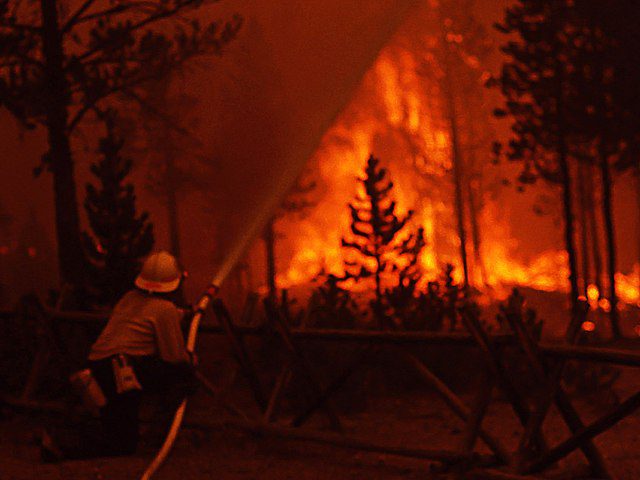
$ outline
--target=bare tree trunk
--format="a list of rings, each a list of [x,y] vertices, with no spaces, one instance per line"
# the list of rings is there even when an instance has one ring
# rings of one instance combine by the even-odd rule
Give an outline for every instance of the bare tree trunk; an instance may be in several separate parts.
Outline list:
[[[482,284],[486,286],[488,281],[487,276],[486,267],[483,260],[482,253],[482,249],[481,236],[478,218],[479,212],[478,203],[476,195],[476,190],[473,186],[472,182],[468,178],[467,185],[469,205],[470,222],[471,228],[472,240],[474,251],[474,259],[475,267],[479,269],[481,277]],[[476,164],[472,160],[469,165]],[[477,193],[481,195],[481,191]]]
[[[465,215],[463,189],[463,181],[464,177],[462,161],[463,162],[460,148],[458,122],[454,95],[451,90],[452,86],[449,82],[448,88],[446,90],[450,132],[451,140],[453,173],[455,188],[455,203],[458,232],[460,243],[460,253],[464,274],[464,287],[467,288],[470,284],[467,251],[466,246],[467,242],[465,224]],[[446,78],[448,82],[454,81],[447,72]]]
[[[605,236],[606,240],[609,287],[610,316],[611,328],[612,334],[614,338],[620,338],[621,334],[619,323],[617,307],[618,301],[616,291],[616,282],[615,278],[616,270],[616,254],[615,235],[612,206],[612,181],[608,156],[605,150],[606,146],[604,140],[600,140],[599,155],[603,196],[602,197],[602,205],[605,228]]]
[[[588,288],[591,280],[589,247],[590,245],[588,231],[588,202],[586,190],[586,169],[590,167],[579,161],[578,168],[578,196],[581,234],[580,232],[581,242],[582,276],[583,280],[583,292],[586,298]]]
[[[574,236],[574,223],[572,193],[572,185],[566,151],[565,139],[563,137],[560,142],[559,155],[559,160],[562,178],[563,200],[563,206],[565,221],[565,247],[567,251],[569,263],[570,299],[572,310],[572,316],[576,315],[579,307],[578,303],[579,291],[577,277],[577,265],[576,250]]]
[[[67,129],[68,117],[67,102],[68,88],[63,69],[64,55],[57,11],[58,2],[51,0],[41,0],[41,16],[45,79],[44,85],[46,102],[44,106],[46,113],[46,122],[49,146],[48,159],[52,171],[55,203],[56,234],[60,275],[62,282],[75,286],[81,285],[83,280],[84,255],[80,235],[80,229],[73,162]]]
[[[176,173],[175,170],[173,153],[169,148],[165,153],[166,175],[167,177],[165,181],[166,188],[166,200],[169,228],[170,252],[177,258],[181,259],[180,236],[178,202],[175,183],[174,181]]]
[[[637,258],[639,268],[638,269],[638,284],[640,287],[640,163],[638,163],[639,166],[637,167],[635,172],[636,176],[636,198],[637,206],[636,210],[637,216],[637,226],[636,224],[638,234],[636,242],[637,252],[638,257]],[[640,306],[640,297],[638,300]]]
[[[274,228],[275,218],[272,218],[268,223],[265,229],[264,236],[265,245],[267,282],[269,298],[275,305],[277,301],[278,295],[276,281],[276,267],[275,244],[275,230]]]
[[[587,205],[587,211],[589,218],[589,222],[591,237],[592,255],[594,262],[594,272],[595,278],[594,282],[599,292],[599,297],[602,297],[603,293],[602,278],[602,265],[601,252],[598,228],[598,224],[596,214],[596,196],[595,187],[593,179],[593,168],[590,164],[586,170],[586,179],[587,185],[586,192],[588,204]]]
[[[559,64],[559,77],[557,97],[558,123],[558,161],[562,186],[562,193],[565,224],[565,247],[568,255],[569,273],[571,314],[571,321],[566,335],[570,335],[579,319],[580,306],[578,301],[579,293],[577,274],[577,265],[574,228],[573,201],[573,197],[571,175],[569,163],[567,143],[567,135],[564,114],[564,66]]]

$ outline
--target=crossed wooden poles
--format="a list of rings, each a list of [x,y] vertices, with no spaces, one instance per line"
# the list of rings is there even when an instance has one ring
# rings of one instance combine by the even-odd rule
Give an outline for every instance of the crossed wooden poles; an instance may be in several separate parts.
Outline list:
[[[504,337],[489,335],[475,313],[470,308],[461,311],[464,326],[482,352],[485,365],[485,378],[472,406],[468,406],[416,356],[400,348],[399,353],[427,383],[435,389],[452,411],[466,423],[459,452],[424,452],[422,458],[431,453],[431,459],[470,468],[482,464],[506,465],[519,474],[527,475],[542,472],[577,449],[581,450],[587,460],[594,478],[614,478],[601,453],[592,441],[595,436],[607,430],[640,407],[640,391],[614,409],[589,425],[585,425],[561,384],[562,373],[567,359],[574,358],[638,366],[640,358],[637,354],[616,350],[601,350],[598,355],[590,348],[541,347],[524,323],[523,298],[516,295],[512,297],[503,312],[513,335],[508,343]],[[331,405],[331,398],[366,360],[378,352],[381,346],[370,342],[358,351],[353,360],[325,388],[321,385],[296,337],[304,337],[304,332],[292,332],[276,306],[266,299],[265,309],[268,326],[276,332],[288,357],[277,378],[268,400],[263,400],[263,422],[267,424],[275,421],[279,404],[286,386],[295,372],[304,379],[310,394],[308,406],[291,420],[289,427],[301,427],[315,412],[322,411],[333,430],[341,431],[340,419]],[[517,450],[513,453],[495,436],[483,428],[482,424],[496,388],[500,388],[524,429]],[[519,350],[533,378],[542,391],[530,399],[514,385],[503,352],[507,344]],[[554,404],[571,433],[570,437],[554,447],[548,446],[542,432],[543,422]],[[244,370],[251,362],[243,349],[241,336],[232,330],[230,317],[220,302],[213,306],[217,317],[232,336],[239,362]],[[575,343],[587,311],[585,308],[575,319],[569,330],[570,343]],[[482,440],[492,452],[493,457],[479,456],[473,450],[478,439]],[[257,377],[255,370],[248,370],[244,373],[255,387]],[[349,441],[344,439],[332,443],[344,446]],[[291,433],[291,438],[301,438],[301,433]],[[256,398],[265,397],[254,391]],[[342,339],[348,339],[349,334],[343,334]]]
[[[640,408],[640,392],[634,394],[611,411],[590,424],[584,423],[561,385],[562,371],[567,360],[575,359],[640,367],[640,354],[630,351],[567,345],[546,345],[538,343],[525,324],[521,297],[512,297],[503,313],[512,332],[504,334],[489,334],[472,309],[463,308],[461,312],[462,321],[468,333],[388,332],[330,330],[292,330],[277,307],[265,300],[266,325],[257,327],[237,326],[221,301],[215,301],[210,306],[220,325],[203,325],[201,333],[224,334],[228,340],[239,368],[246,379],[260,412],[260,418],[252,421],[235,407],[230,409],[243,419],[232,424],[250,431],[293,439],[314,441],[347,448],[434,460],[459,471],[472,472],[476,469],[503,466],[511,473],[496,470],[494,478],[532,478],[520,476],[542,472],[579,448],[586,458],[594,478],[613,478],[601,453],[591,440]],[[368,440],[348,437],[343,432],[340,417],[332,405],[332,398],[366,362],[386,348],[393,348],[441,397],[454,414],[464,421],[465,426],[459,448],[453,451],[434,450],[377,444]],[[478,346],[484,362],[484,380],[470,407],[417,357],[402,347],[408,344],[448,344]],[[299,340],[314,338],[329,341],[357,342],[361,345],[346,366],[324,386]],[[524,431],[516,450],[509,449],[501,439],[482,426],[495,389],[500,389],[523,427]],[[275,334],[285,358],[271,389],[267,392],[244,340],[245,335]],[[540,390],[536,395],[526,395],[514,384],[505,353],[506,347],[516,348]],[[286,424],[278,423],[280,408],[288,386],[295,374],[304,388],[306,403]],[[550,408],[554,405],[571,432],[570,436],[558,445],[549,446],[542,432],[542,426]],[[95,323],[99,316],[76,312],[48,312],[48,320]],[[17,403],[33,404],[30,394],[34,391],[42,361],[37,356],[26,387]],[[323,413],[331,432],[302,428],[315,413]],[[569,340],[576,340],[584,316],[577,315],[568,335]],[[479,439],[486,444],[492,455],[481,455],[473,449]],[[216,389],[203,377],[203,385],[212,392]]]

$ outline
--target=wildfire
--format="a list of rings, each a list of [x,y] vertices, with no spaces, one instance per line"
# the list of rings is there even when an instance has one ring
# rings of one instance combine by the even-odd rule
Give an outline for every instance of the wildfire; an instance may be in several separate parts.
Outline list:
[[[277,284],[284,288],[307,283],[322,271],[339,274],[343,272],[344,251],[340,247],[340,240],[349,232],[349,216],[346,206],[353,198],[357,188],[356,175],[361,177],[368,154],[374,153],[390,171],[399,213],[414,209],[413,226],[423,226],[427,243],[420,260],[426,278],[434,278],[445,263],[454,263],[457,282],[462,280],[459,256],[459,239],[456,231],[451,173],[451,145],[446,123],[433,96],[437,91],[425,92],[425,79],[418,74],[421,59],[409,50],[393,43],[382,51],[352,103],[325,136],[313,160],[318,169],[322,200],[303,220],[288,218],[281,219],[278,228],[288,233],[281,244],[282,251],[292,252],[287,265],[281,264]],[[481,289],[489,288],[494,296],[503,298],[514,284],[546,291],[566,291],[568,282],[567,254],[564,250],[546,251],[528,262],[517,256],[518,242],[512,236],[508,226],[498,217],[499,205],[489,198],[484,198],[479,221],[482,226],[482,257],[487,268],[484,276],[478,266],[472,264],[472,284]],[[628,277],[618,273],[618,293],[622,301],[634,305],[639,297],[636,272]],[[595,285],[590,285],[587,295],[591,305],[607,309]]]

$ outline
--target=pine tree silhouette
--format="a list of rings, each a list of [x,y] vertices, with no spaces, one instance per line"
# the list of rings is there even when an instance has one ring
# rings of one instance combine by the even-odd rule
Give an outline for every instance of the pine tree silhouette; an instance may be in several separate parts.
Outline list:
[[[503,24],[495,25],[498,30],[517,39],[509,39],[502,49],[507,58],[496,81],[489,83],[499,86],[504,98],[504,107],[494,110],[498,118],[510,116],[512,134],[505,153],[509,160],[519,162],[524,165],[518,179],[521,187],[535,182],[539,178],[561,186],[564,223],[565,248],[568,254],[570,293],[572,316],[577,322],[579,309],[578,298],[580,294],[578,285],[573,198],[573,179],[571,174],[572,146],[575,142],[575,93],[570,74],[575,68],[575,31],[570,22],[573,16],[573,8],[569,2],[542,2],[534,0],[520,0],[506,10]],[[503,146],[496,143],[494,151],[499,154]]]
[[[84,232],[83,237],[87,256],[93,273],[90,287],[95,290],[95,301],[100,304],[112,304],[127,290],[131,287],[142,260],[151,250],[154,242],[153,230],[147,211],[137,215],[135,203],[136,199],[133,185],[125,182],[131,170],[132,160],[122,157],[121,152],[124,143],[115,130],[116,116],[112,110],[104,118],[106,129],[106,136],[101,139],[99,147],[100,160],[91,166],[91,171],[98,181],[98,186],[87,184],[85,206],[91,229],[91,233]]]
[[[358,282],[367,278],[373,277],[375,281],[375,297],[371,304],[374,315],[381,329],[388,325],[387,311],[382,282],[382,274],[400,271],[396,259],[404,254],[402,244],[398,245],[395,241],[399,232],[403,229],[413,212],[409,211],[402,219],[396,213],[396,202],[391,197],[393,182],[387,179],[387,170],[378,166],[380,161],[371,154],[367,162],[364,179],[359,179],[364,188],[365,195],[356,195],[356,200],[349,204],[351,215],[351,239],[342,239],[342,246],[347,249],[356,252],[360,258],[353,261],[345,261],[346,271],[343,280],[352,279]]]

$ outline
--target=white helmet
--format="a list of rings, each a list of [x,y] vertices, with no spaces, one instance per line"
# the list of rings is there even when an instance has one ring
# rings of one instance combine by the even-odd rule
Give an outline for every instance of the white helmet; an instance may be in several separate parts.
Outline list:
[[[171,292],[177,289],[180,283],[182,276],[182,272],[175,257],[164,250],[150,255],[145,261],[141,271],[135,280],[135,285],[140,289],[152,292],[165,293]]]

